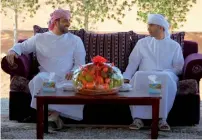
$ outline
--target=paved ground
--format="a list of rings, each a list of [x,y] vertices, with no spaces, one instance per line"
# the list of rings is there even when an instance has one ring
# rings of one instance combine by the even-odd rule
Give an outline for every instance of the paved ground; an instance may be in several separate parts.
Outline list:
[[[7,116],[9,113],[9,103],[8,98],[1,98],[1,115]]]

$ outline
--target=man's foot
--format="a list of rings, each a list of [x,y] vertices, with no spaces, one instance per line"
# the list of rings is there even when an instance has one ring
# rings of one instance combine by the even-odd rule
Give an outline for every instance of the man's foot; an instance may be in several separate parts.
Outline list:
[[[133,123],[129,126],[129,129],[138,130],[144,127],[144,124],[142,120],[140,119],[136,119],[138,118],[134,119]]]
[[[49,113],[48,121],[50,126],[52,126],[55,130],[59,130],[63,128],[63,124],[64,125],[62,120],[60,119],[59,114],[58,112],[53,112]]]
[[[159,126],[158,124],[159,130],[164,131],[170,131],[170,127],[166,121],[164,120],[159,120]]]
[[[84,121],[82,120],[75,120],[67,117],[61,116],[60,117],[64,124],[84,124]]]

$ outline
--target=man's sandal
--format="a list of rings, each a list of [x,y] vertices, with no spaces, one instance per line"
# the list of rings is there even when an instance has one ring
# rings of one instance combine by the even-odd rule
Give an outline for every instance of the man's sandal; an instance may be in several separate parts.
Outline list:
[[[144,127],[144,124],[142,120],[140,119],[134,119],[133,123],[129,126],[129,129],[136,130],[138,130]]]
[[[62,120],[60,119],[59,114],[58,112],[50,112],[48,118],[48,122],[50,126],[53,126],[51,127],[55,129],[53,130],[58,130],[62,129],[64,124]]]
[[[171,129],[167,122],[162,120],[160,120],[159,123],[158,128],[159,126],[159,130],[164,131],[170,131]]]

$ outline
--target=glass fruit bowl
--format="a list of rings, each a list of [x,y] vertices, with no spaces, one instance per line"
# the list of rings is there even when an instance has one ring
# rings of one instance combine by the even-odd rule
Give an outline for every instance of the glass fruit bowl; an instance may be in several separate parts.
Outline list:
[[[73,78],[74,87],[77,93],[83,94],[86,95],[99,95],[116,94],[119,90],[123,83],[123,75],[122,75],[120,70],[112,64],[108,63],[105,62],[108,61],[104,58],[100,56],[97,56],[92,59],[92,63],[87,64],[82,66],[76,70],[74,71]]]

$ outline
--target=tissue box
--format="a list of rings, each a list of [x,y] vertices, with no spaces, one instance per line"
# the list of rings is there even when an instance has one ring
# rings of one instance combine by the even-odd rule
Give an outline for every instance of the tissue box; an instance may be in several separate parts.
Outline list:
[[[149,84],[149,89],[148,90],[149,94],[161,94],[161,86],[162,88],[161,83],[155,83],[153,84]]]
[[[51,81],[52,82],[45,82],[43,83],[43,87],[42,88],[44,92],[55,92],[56,90],[55,86],[55,82]]]

